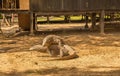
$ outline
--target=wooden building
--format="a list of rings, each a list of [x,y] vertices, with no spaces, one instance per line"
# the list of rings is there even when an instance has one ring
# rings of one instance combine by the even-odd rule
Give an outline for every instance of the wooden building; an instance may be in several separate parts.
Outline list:
[[[0,12],[3,13],[18,13],[19,26],[23,28],[24,30],[28,30],[30,27],[30,14],[28,13],[30,13],[29,9],[30,11],[29,5],[29,3],[30,5],[29,0],[0,0]]]
[[[17,11],[18,9],[21,10],[29,10],[29,3],[30,5],[29,0],[0,0],[0,10],[9,10],[7,9],[11,10],[15,9],[14,10],[16,9]]]
[[[101,20],[99,20],[103,23],[100,24],[102,25],[101,28],[105,27],[104,26],[103,21],[105,19],[103,18],[105,13],[108,12],[113,12],[111,13],[118,11],[120,11],[120,0],[0,0],[0,12],[3,13],[19,13],[19,19],[20,25],[22,28],[24,23],[25,23],[24,28],[28,28],[30,24],[31,26],[31,32],[33,32],[33,19],[34,21],[33,15],[36,16],[39,14],[40,15],[78,15],[82,13],[89,13],[91,14],[96,13],[101,14]],[[94,19],[96,18],[91,18]],[[96,21],[92,21],[94,22]],[[94,24],[96,23],[92,23]]]

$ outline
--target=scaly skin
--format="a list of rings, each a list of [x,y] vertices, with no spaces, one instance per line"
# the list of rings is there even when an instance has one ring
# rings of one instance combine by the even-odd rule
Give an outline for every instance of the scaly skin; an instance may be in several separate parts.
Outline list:
[[[74,49],[67,45],[64,45],[61,50],[62,52],[62,56],[59,57],[61,58],[52,59],[46,61],[60,60],[67,60],[77,58],[79,57],[74,50]],[[59,47],[58,46],[58,48],[59,48]],[[61,55],[61,54],[60,53],[60,55]]]
[[[46,47],[50,48],[52,44],[53,45],[58,45],[58,47],[62,47],[64,43],[63,39],[59,36],[55,35],[50,35],[46,36],[43,40],[42,46],[45,47]],[[47,52],[52,56],[53,56],[52,53],[52,51],[48,49]],[[60,55],[62,58],[62,51],[60,49]]]
[[[49,46],[54,44],[55,46],[55,44],[61,46],[63,45],[61,44],[65,44],[64,43],[63,39],[59,36],[53,35],[50,35],[46,36],[43,40],[42,46],[46,46],[49,47]]]
[[[42,45],[37,45],[32,47],[32,50],[45,50],[43,51],[49,53],[50,56],[58,57],[57,56],[61,58],[53,59],[54,60],[65,60],[72,59],[78,57],[78,56],[74,50],[74,49],[67,45],[65,45],[63,39],[61,37],[54,35],[50,35],[46,36],[43,40],[43,41]]]

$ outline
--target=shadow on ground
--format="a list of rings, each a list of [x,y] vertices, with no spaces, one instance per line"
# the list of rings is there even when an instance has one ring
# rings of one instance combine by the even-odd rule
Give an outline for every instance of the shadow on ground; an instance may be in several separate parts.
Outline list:
[[[47,76],[45,75],[49,76],[47,75],[52,76],[120,76],[120,67],[108,67],[107,68],[115,68],[119,70],[109,71],[101,71],[103,72],[99,71],[87,71],[88,69],[93,68],[99,68],[97,69],[102,68],[100,67],[91,67],[87,68],[87,70],[80,68],[82,69],[75,68],[77,67],[65,68],[60,68],[54,67],[56,68],[52,68],[48,69],[50,68],[46,69],[34,70],[30,70],[23,72],[18,72],[14,71],[10,73],[6,73],[0,72],[0,76]],[[106,67],[101,67],[104,68],[106,68]]]

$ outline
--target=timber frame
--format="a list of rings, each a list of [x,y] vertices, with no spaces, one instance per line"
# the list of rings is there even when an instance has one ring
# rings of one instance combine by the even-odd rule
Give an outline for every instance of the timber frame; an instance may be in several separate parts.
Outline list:
[[[36,20],[37,16],[50,16],[54,15],[53,16],[55,15],[60,16],[58,15],[63,15],[67,16],[72,15],[81,15],[79,14],[85,15],[85,20],[86,24],[85,22],[85,27],[88,28],[88,16],[91,16],[92,24],[92,29],[94,29],[94,27],[96,24],[96,14],[99,14],[100,16],[100,33],[103,34],[104,34],[104,17],[106,13],[111,13],[118,12],[120,11],[119,9],[115,10],[114,9],[110,10],[109,9],[105,10],[103,9],[95,10],[97,9],[93,10],[88,10],[90,9],[84,10],[84,7],[82,10],[76,11],[72,12],[74,11],[47,11],[49,12],[43,11],[38,11],[40,10],[34,11],[34,8],[33,10],[34,6],[32,6],[32,3],[31,2],[35,1],[33,0],[0,0],[0,13],[10,13],[25,14],[29,14],[30,16],[30,34],[33,35],[34,33],[34,26],[36,26],[37,22]],[[63,5],[62,8],[63,10]]]

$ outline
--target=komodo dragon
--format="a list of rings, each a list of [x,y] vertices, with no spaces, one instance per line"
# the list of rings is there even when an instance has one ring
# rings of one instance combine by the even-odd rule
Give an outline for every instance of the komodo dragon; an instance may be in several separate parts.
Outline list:
[[[70,46],[66,45],[65,44],[63,40],[60,36],[53,35],[50,35],[46,36],[43,40],[43,41],[42,45],[36,45],[30,48],[30,50],[40,50],[41,52],[45,51],[43,52],[47,52],[52,56],[58,56],[61,57],[56,60],[62,60],[71,59],[79,56],[76,55],[76,53]]]
[[[51,45],[49,48],[50,51],[52,56],[56,57],[60,57],[59,58],[51,59],[52,60],[68,60],[71,59],[79,57],[78,56],[74,50],[69,46],[67,45],[63,45],[63,47],[59,47],[58,45]],[[39,50],[41,52],[46,52],[48,48],[44,47],[40,45],[36,45],[32,47],[31,46],[30,50]],[[60,51],[61,49],[61,53]],[[62,55],[62,56],[61,57],[61,55]]]

